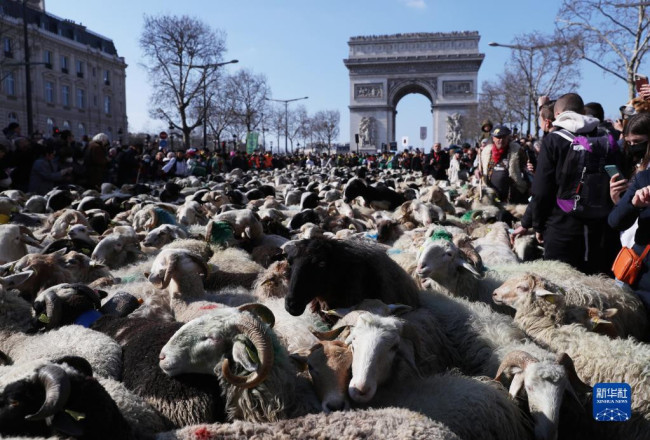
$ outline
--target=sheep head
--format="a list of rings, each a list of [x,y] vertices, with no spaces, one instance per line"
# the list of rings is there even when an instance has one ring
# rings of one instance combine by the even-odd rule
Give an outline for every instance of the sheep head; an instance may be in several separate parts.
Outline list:
[[[262,305],[244,305],[237,308],[222,308],[193,320],[183,326],[175,333],[161,350],[159,366],[167,375],[174,376],[184,373],[215,374],[220,375],[232,385],[244,388],[252,388],[263,382],[270,373],[273,366],[274,354],[272,332],[266,322],[272,325],[272,312]],[[240,376],[231,372],[227,354],[230,354],[236,363],[251,373],[245,376]]]
[[[161,248],[163,246],[177,239],[187,238],[187,234],[179,227],[167,224],[163,224],[147,233],[143,241],[143,245],[149,247]]]
[[[517,310],[520,305],[527,299],[531,301],[540,298],[544,299],[550,303],[555,303],[559,301],[563,301],[564,295],[562,289],[558,286],[539,276],[531,273],[527,273],[523,275],[514,277],[507,280],[498,288],[492,294],[493,300],[496,304],[509,306]]]
[[[206,277],[209,271],[206,263],[199,255],[189,251],[181,249],[173,249],[163,249],[157,256],[153,262],[148,280],[158,288],[162,289],[166,289],[173,280],[178,281],[182,275],[185,276],[191,273],[196,273],[200,276]],[[177,293],[178,289],[174,288],[172,294]]]
[[[468,271],[478,278],[480,275],[473,265],[468,262],[460,251],[458,247],[451,242],[443,239],[436,240],[428,240],[418,257],[417,273],[420,278],[430,278],[442,284],[448,283],[454,280],[457,274],[460,269]]]
[[[401,336],[406,327],[403,321],[395,317],[381,317],[368,313],[362,313],[358,318],[345,342],[350,346],[353,353],[352,368],[352,377],[348,388],[349,396],[356,402],[365,403],[371,400],[377,391],[377,387],[388,380],[391,375],[396,358],[399,356],[415,369],[414,348],[412,344]]]
[[[71,284],[63,283],[48,288],[39,293],[34,302],[33,307],[35,314],[34,327],[50,329],[57,328],[61,326],[75,323],[76,319],[85,312],[100,309],[101,305],[101,299],[106,295],[94,290],[83,284]]]
[[[554,361],[541,361],[524,351],[516,350],[506,355],[497,371],[496,380],[506,377],[511,379],[509,391],[514,399],[525,389],[531,415],[534,421],[535,439],[548,440],[557,438],[560,410],[566,392],[580,403],[580,399],[576,396],[576,392],[586,392],[591,390],[577,376],[573,363],[569,356],[563,353]]]
[[[353,356],[348,346],[338,341],[320,341],[308,350],[292,354],[292,358],[302,367],[308,369],[311,380],[324,412],[329,413],[333,411],[349,409],[348,388],[351,377],[351,368]]]

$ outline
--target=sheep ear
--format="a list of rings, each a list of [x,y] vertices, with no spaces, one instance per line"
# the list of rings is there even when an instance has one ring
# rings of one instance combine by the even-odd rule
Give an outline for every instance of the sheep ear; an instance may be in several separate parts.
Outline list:
[[[259,358],[255,349],[254,348],[250,348],[242,341],[236,341],[233,343],[232,354],[233,360],[240,364],[246,371],[251,372],[257,371],[259,363]]]
[[[481,274],[468,262],[465,259],[461,258],[457,258],[457,265],[462,268],[468,271],[477,277],[481,277]]]
[[[0,265],[0,274],[4,274],[13,272],[13,268],[15,264],[15,262],[9,262],[3,265]]]
[[[509,393],[514,399],[518,394],[523,388],[524,384],[524,377],[523,370],[518,367],[514,367],[509,370],[513,373],[513,378],[509,388]]]
[[[407,305],[401,304],[389,304],[387,306],[391,315],[398,316],[399,316],[406,313],[411,311],[412,307]]]
[[[21,285],[29,279],[35,272],[31,270],[26,271],[11,275],[6,277],[0,278],[0,284],[6,288],[10,288],[9,289],[17,287]]]
[[[539,288],[534,289],[534,294],[539,298],[543,299],[551,304],[555,304],[562,301],[564,297],[562,294],[551,292],[547,290]]]
[[[399,345],[397,354],[403,358],[406,362],[415,372],[419,374],[419,370],[416,364],[415,359],[415,351],[413,345],[407,341],[403,338],[401,338]]]
[[[68,251],[67,247],[65,247],[63,248],[51,253],[51,255],[57,256],[64,256]]]
[[[307,356],[306,356],[301,352],[299,353],[294,353],[290,354],[290,358],[295,365],[298,371],[306,371],[308,368]]]
[[[618,313],[618,309],[616,308],[611,308],[607,309],[602,312],[602,317],[605,318],[610,318],[614,316]]]

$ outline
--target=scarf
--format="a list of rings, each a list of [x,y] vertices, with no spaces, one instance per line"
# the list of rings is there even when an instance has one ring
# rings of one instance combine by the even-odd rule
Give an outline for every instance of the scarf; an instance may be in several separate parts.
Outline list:
[[[495,144],[492,145],[491,156],[491,160],[494,164],[498,164],[506,151],[508,146],[507,145],[501,150],[498,149]]]

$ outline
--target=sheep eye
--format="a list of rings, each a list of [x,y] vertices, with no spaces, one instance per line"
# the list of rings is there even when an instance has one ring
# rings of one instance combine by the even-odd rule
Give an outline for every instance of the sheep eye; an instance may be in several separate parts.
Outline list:
[[[9,400],[9,406],[14,408],[19,406],[20,404],[20,402],[16,400]]]
[[[322,261],[318,263],[318,267],[321,268],[327,267],[326,266],[326,262]]]

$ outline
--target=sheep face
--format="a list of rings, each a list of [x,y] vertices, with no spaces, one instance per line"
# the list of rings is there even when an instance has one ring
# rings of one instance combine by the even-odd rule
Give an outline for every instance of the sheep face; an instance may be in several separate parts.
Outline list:
[[[349,408],[348,393],[348,387],[351,377],[352,353],[349,348],[342,341],[321,341],[309,349],[305,356],[297,355],[291,355],[297,360],[307,366],[314,388],[322,406],[322,410],[326,413],[334,411],[345,410]]]
[[[421,252],[418,258],[417,273],[420,278],[430,278],[440,282],[451,279],[455,276],[459,268],[463,268],[476,272],[461,256],[459,249],[451,242],[444,240],[436,240],[434,241],[429,241]]]
[[[191,321],[178,330],[161,350],[159,360],[160,367],[168,376],[174,376],[185,373],[214,374],[215,367],[222,359],[233,336],[232,327],[237,318],[237,309],[222,308]]]
[[[553,285],[547,281],[536,275],[530,274],[525,274],[520,276],[514,277],[507,280],[498,288],[494,291],[492,296],[495,303],[499,305],[506,305],[516,310],[520,306],[521,302],[531,295],[542,296],[553,295],[552,291],[559,291],[558,287]]]
[[[203,276],[207,275],[207,266],[200,256],[185,250],[179,249],[164,249],[158,255],[153,262],[148,280],[157,287],[163,289],[167,288],[171,282],[175,282],[179,279],[181,274],[202,274]],[[172,288],[173,293],[177,293],[178,289]]]
[[[349,395],[354,401],[362,403],[370,401],[374,396],[377,390],[377,386],[385,382],[390,376],[393,364],[397,354],[400,349],[401,341],[400,335],[403,324],[398,318],[390,317],[380,317],[369,314],[361,314],[346,341],[353,353],[352,368],[352,377],[348,389]]]

